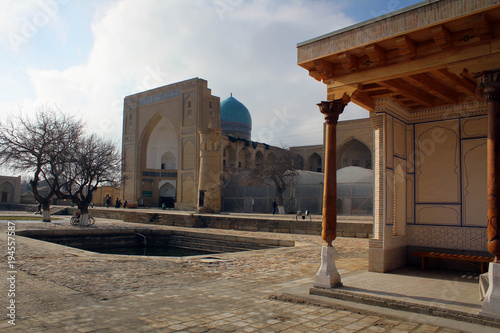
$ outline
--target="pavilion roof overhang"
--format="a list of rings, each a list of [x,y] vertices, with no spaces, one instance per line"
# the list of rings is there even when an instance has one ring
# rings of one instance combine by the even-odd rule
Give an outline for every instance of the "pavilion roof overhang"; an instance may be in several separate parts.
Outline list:
[[[500,68],[500,0],[470,0],[466,2],[454,0],[430,0],[384,17],[377,18],[303,43],[298,44],[298,64],[309,71],[309,75],[327,85],[327,100],[339,99],[346,93],[351,96],[351,101],[371,111],[375,108],[374,100],[378,98],[390,98],[408,111],[413,111],[483,100],[477,88],[475,76],[481,72]]]

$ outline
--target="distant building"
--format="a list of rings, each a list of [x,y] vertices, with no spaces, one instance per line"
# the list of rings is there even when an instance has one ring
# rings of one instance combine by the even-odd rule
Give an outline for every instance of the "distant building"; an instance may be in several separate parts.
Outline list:
[[[20,203],[20,197],[21,177],[0,176],[0,203]]]
[[[109,197],[109,206],[114,206],[116,199],[120,199],[121,197],[121,189],[113,186],[99,186],[95,192],[93,194],[93,203],[98,206],[106,206],[106,201]]]

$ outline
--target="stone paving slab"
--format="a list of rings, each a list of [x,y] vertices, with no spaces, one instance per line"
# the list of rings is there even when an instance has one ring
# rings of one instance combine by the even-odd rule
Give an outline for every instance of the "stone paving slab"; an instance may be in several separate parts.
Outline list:
[[[321,307],[313,304],[285,302],[269,298],[284,289],[310,284],[320,262],[321,239],[317,236],[247,232],[228,230],[202,230],[211,234],[270,238],[296,241],[295,247],[212,255],[204,258],[199,256],[175,258],[104,255],[22,237],[16,237],[16,316],[16,326],[12,327],[4,317],[0,321],[0,331],[33,332],[462,332],[466,330],[435,322],[426,322],[416,318],[396,316],[381,312],[350,309],[340,306]],[[337,238],[336,245],[338,255],[337,266],[345,278],[367,271],[368,239]],[[67,217],[53,223],[16,222],[16,230],[40,229],[81,230],[70,225]],[[98,219],[94,227],[99,229],[136,228],[136,224],[112,220]],[[7,223],[0,220],[0,251],[5,259]],[[4,276],[5,268],[0,283],[0,302],[6,303],[8,285]],[[169,230],[173,227],[148,225],[148,227]]]

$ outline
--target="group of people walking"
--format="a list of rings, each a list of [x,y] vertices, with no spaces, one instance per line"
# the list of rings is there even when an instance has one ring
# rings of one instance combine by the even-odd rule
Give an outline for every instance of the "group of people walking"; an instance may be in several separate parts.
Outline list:
[[[115,203],[115,208],[120,208],[122,205],[124,209],[125,208],[127,207],[127,200],[124,201],[123,204],[119,198],[116,198]],[[107,207],[108,209],[111,204],[111,197],[107,196],[105,200],[106,209]]]

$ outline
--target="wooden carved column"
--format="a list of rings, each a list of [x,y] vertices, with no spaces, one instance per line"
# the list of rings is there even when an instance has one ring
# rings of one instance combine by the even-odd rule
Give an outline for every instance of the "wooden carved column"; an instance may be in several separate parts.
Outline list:
[[[345,107],[350,100],[349,96],[345,94],[343,98],[330,101],[324,101],[318,104],[320,110],[325,116],[326,129],[325,156],[325,168],[324,183],[323,206],[322,229],[322,237],[326,242],[328,246],[332,246],[332,241],[336,239],[337,219],[337,186],[336,167],[337,163],[336,134],[336,128],[339,116],[343,111]]]
[[[488,249],[495,257],[494,262],[499,263],[500,261],[500,162],[500,70],[483,73],[480,85],[488,103],[488,127],[487,150],[487,194],[488,216],[487,234],[488,240]]]

